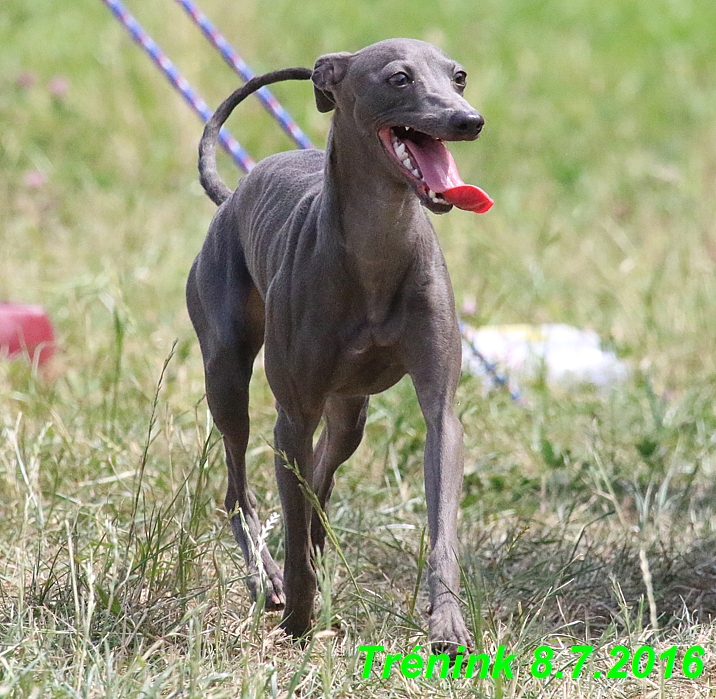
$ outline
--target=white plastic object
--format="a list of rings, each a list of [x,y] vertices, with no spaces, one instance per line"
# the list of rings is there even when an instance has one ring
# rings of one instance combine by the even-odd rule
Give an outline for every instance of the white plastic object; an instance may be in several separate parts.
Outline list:
[[[463,338],[463,371],[482,377],[487,387],[506,382],[512,387],[521,379],[535,378],[543,371],[548,385],[569,385],[588,383],[603,387],[624,381],[629,376],[625,364],[617,358],[614,352],[602,349],[599,336],[593,330],[584,330],[563,324],[482,326],[479,330],[463,323],[461,327]]]

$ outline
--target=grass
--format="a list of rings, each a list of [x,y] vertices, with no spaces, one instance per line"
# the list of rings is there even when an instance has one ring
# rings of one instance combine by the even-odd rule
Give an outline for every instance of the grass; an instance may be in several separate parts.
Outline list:
[[[716,12],[710,0],[503,1],[430,3],[376,0],[360,4],[204,1],[202,6],[256,71],[311,63],[324,51],[351,50],[388,36],[413,36],[439,43],[469,71],[468,97],[487,117],[485,137],[453,148],[465,180],[481,184],[498,203],[485,218],[459,212],[435,219],[460,305],[476,303],[472,324],[553,321],[594,328],[631,368],[630,380],[608,391],[529,386],[525,407],[498,393],[485,397],[475,378],[463,377],[457,401],[465,432],[466,474],[459,520],[465,610],[479,647],[492,654],[500,644],[517,655],[518,673],[507,680],[362,678],[361,644],[381,644],[399,654],[425,644],[425,510],[422,471],[423,424],[410,384],[404,381],[372,401],[365,441],[339,475],[330,513],[336,543],[321,563],[322,593],[316,610],[317,632],[305,649],[288,642],[275,630],[277,617],[250,606],[242,581],[244,567],[221,508],[226,477],[220,445],[207,413],[198,347],[184,310],[183,283],[214,209],[195,183],[195,152],[201,126],[98,1],[4,0],[0,13],[0,298],[45,304],[55,323],[61,350],[48,376],[37,375],[22,363],[0,364],[0,696],[13,697],[451,697],[714,697],[716,585],[715,497],[716,349],[712,328],[716,296],[716,128]],[[237,81],[171,0],[152,0],[131,8],[212,106],[232,90]],[[272,551],[283,556],[270,443],[275,409],[261,370],[253,378],[249,467]],[[608,679],[609,650],[620,644],[630,648],[702,645],[707,650],[701,678]],[[258,106],[246,104],[229,126],[256,159],[291,145]],[[570,645],[587,643],[598,647],[583,678],[535,679],[528,672],[538,645],[555,649],[555,667],[571,668]],[[329,121],[315,111],[306,84],[286,84],[274,90],[316,143],[323,143]],[[52,92],[48,87],[54,76],[66,77],[70,89]],[[228,182],[238,176],[226,157],[220,164]],[[33,188],[26,178],[39,170],[45,183]]]

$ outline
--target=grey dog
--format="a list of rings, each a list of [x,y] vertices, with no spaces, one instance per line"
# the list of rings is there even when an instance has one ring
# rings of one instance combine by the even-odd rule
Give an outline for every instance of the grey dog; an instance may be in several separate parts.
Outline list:
[[[493,203],[478,187],[464,184],[443,141],[476,140],[485,121],[464,99],[465,70],[430,43],[407,39],[382,41],[356,52],[320,56],[313,71],[302,68],[280,70],[252,80],[225,100],[207,125],[200,146],[199,168],[203,187],[219,207],[187,281],[187,305],[203,354],[208,405],[224,441],[228,471],[227,511],[248,566],[248,586],[254,599],[263,592],[268,608],[284,609],[281,627],[296,638],[310,630],[316,586],[312,552],[323,548],[326,530],[301,486],[311,487],[323,509],[328,505],[336,469],[356,450],[362,438],[369,396],[387,389],[407,373],[411,377],[426,424],[424,468],[430,542],[429,569],[429,633],[433,648],[455,653],[458,645],[471,646],[471,638],[460,611],[456,526],[463,472],[462,429],[452,407],[461,367],[461,343],[450,280],[436,234],[424,210],[445,214],[454,206],[482,213]],[[334,111],[327,149],[283,152],[263,159],[232,193],[217,175],[215,156],[218,129],[238,103],[261,86],[282,80],[312,78],[318,110]],[[286,530],[284,575],[259,540],[261,528],[254,497],[247,483],[245,456],[249,431],[249,383],[255,358],[263,344],[266,375],[276,400],[275,469]],[[326,423],[314,451],[312,438],[323,416]]]

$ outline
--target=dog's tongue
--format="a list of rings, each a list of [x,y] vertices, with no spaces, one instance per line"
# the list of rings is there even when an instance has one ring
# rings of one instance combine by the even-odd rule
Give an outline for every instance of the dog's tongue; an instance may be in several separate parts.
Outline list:
[[[443,142],[435,139],[426,139],[420,143],[410,141],[405,144],[420,168],[423,178],[431,190],[442,195],[447,202],[461,209],[482,213],[487,212],[492,206],[494,202],[485,192],[476,186],[465,184],[460,176],[453,158],[451,154]]]

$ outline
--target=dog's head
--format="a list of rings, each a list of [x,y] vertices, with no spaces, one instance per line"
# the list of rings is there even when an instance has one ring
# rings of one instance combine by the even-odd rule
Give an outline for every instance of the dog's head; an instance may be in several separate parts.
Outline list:
[[[365,140],[367,148],[379,143],[385,166],[413,187],[422,204],[435,213],[446,213],[453,205],[482,214],[492,206],[492,200],[479,188],[463,183],[444,141],[475,140],[483,129],[484,119],[463,97],[467,71],[439,49],[426,42],[409,39],[392,39],[373,44],[353,54],[343,52],[324,55],[317,60],[312,77],[317,107],[322,112],[336,110],[350,116],[353,127]]]

